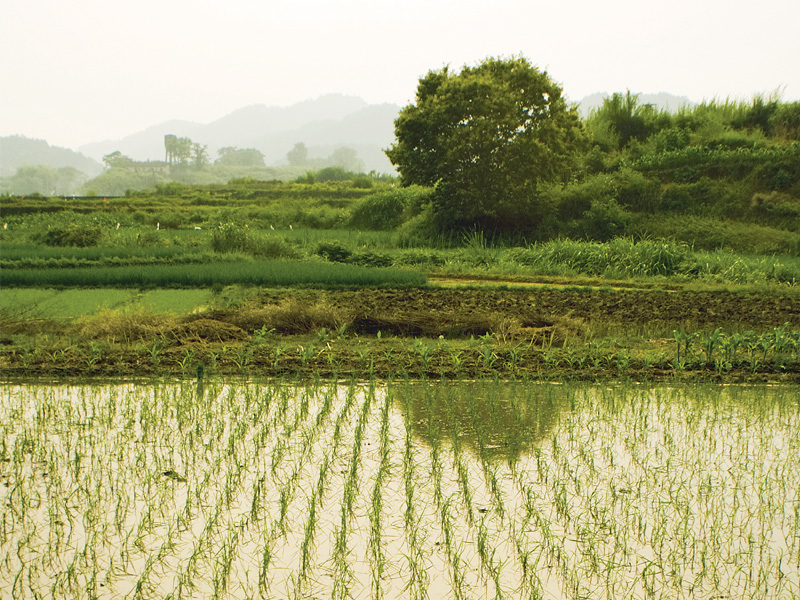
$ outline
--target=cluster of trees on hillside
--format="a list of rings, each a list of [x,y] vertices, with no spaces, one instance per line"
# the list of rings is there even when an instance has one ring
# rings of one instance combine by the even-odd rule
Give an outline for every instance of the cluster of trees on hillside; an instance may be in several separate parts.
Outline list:
[[[15,195],[25,195],[36,194],[46,196],[66,195],[75,193],[89,179],[86,174],[73,167],[64,167],[56,168],[45,165],[29,165],[18,167],[12,176],[0,179],[0,193]]]
[[[311,158],[304,143],[297,143],[287,154],[288,167],[266,167],[264,153],[257,149],[229,146],[218,149],[218,158],[211,163],[206,145],[195,142],[191,138],[166,135],[165,140],[165,161],[137,161],[117,151],[105,155],[103,161],[107,170],[94,179],[85,183],[83,188],[88,194],[123,195],[129,190],[151,189],[172,181],[187,184],[203,184],[224,183],[231,179],[246,177],[265,180],[291,180],[302,176],[307,181],[345,180],[349,173],[360,174],[365,166],[354,149],[343,147],[335,149],[327,158]]]
[[[782,103],[776,98],[755,97],[752,101],[712,101],[671,113],[638,102],[637,95],[616,93],[582,121],[549,75],[520,57],[505,59],[491,58],[455,73],[448,68],[431,71],[419,80],[415,102],[404,108],[395,123],[396,141],[386,154],[398,170],[403,186],[422,186],[430,190],[429,197],[404,225],[426,235],[445,232],[476,230],[537,240],[562,235],[605,239],[629,232],[633,222],[643,231],[657,223],[656,214],[672,213],[775,222],[779,214],[781,227],[800,233],[800,102]]]

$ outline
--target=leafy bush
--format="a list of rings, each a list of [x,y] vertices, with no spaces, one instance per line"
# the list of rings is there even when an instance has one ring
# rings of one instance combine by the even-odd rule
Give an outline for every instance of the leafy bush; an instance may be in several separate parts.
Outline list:
[[[647,145],[652,148],[655,153],[681,150],[689,145],[690,139],[690,131],[685,128],[672,127],[662,130],[648,138]]]
[[[251,239],[248,231],[234,223],[227,222],[218,226],[212,233],[211,246],[214,251],[222,253],[229,252],[247,252],[251,245]]]
[[[607,241],[613,238],[624,234],[631,220],[631,215],[613,199],[605,199],[595,202],[579,221],[580,232],[588,239],[599,241]]]
[[[438,252],[431,250],[405,250],[399,257],[397,261],[399,264],[412,266],[414,265],[437,266],[441,266],[445,264],[445,260]]]
[[[612,173],[601,173],[588,177],[584,182],[571,184],[560,190],[549,190],[545,193],[550,195],[557,206],[557,212],[562,222],[581,218],[595,203],[613,200],[619,205],[639,211],[654,211],[658,205],[660,183],[628,167]]]
[[[792,198],[790,195],[775,191],[768,193],[757,193],[752,196],[752,207],[755,212],[772,216],[795,218],[800,217],[800,200]]]
[[[273,259],[282,258],[294,258],[298,256],[297,251],[284,238],[274,237],[261,237],[246,228],[234,223],[229,222],[221,225],[212,233],[211,245],[213,250],[220,253],[228,253],[235,252],[246,253],[256,257]]]
[[[637,211],[653,212],[657,208],[660,184],[657,180],[650,179],[641,173],[629,168],[624,168],[614,175],[613,181],[614,189],[614,199],[621,205]]]
[[[143,247],[162,247],[168,245],[168,240],[157,231],[149,230],[138,234],[137,233],[136,240],[137,245]]]
[[[255,238],[251,238],[247,250],[251,254],[258,257],[271,259],[284,258],[294,258],[298,257],[298,253],[294,247],[283,238],[269,237],[264,239]]]
[[[396,228],[407,218],[420,212],[425,204],[430,200],[432,189],[419,186],[410,186],[405,188],[394,189],[369,195],[365,198],[353,209],[350,219],[350,225],[354,227],[375,230],[388,230]]]
[[[103,237],[103,231],[100,225],[92,224],[82,224],[70,223],[70,224],[59,226],[53,226],[42,232],[34,234],[32,238],[35,242],[50,246],[67,246],[84,247],[97,246],[100,241]]]
[[[769,127],[771,134],[777,137],[791,140],[800,141],[800,102],[780,104],[769,119]]]
[[[372,178],[364,174],[360,174],[353,177],[352,182],[352,187],[359,189],[372,189],[374,186],[374,182]]]
[[[428,204],[419,214],[406,221],[397,228],[397,245],[403,247],[426,246],[436,245],[436,240],[440,238],[432,206]]]
[[[162,183],[156,185],[156,192],[165,196],[180,196],[190,191],[187,186],[178,182],[172,181],[170,182]]]
[[[315,251],[316,254],[321,256],[330,261],[335,262],[347,262],[353,252],[341,244],[341,243],[334,241],[323,242],[318,245]]]
[[[697,215],[706,214],[710,212],[724,212],[724,207],[733,205],[737,199],[732,197],[729,189],[724,182],[717,181],[707,177],[701,177],[696,183],[668,183],[662,187],[659,206],[661,210],[666,211]]]

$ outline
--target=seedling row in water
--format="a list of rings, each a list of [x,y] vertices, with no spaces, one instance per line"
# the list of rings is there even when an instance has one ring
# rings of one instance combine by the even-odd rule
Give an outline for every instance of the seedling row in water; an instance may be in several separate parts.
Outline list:
[[[800,598],[800,407],[793,387],[592,387],[488,381],[465,384],[405,380],[366,384],[273,382],[83,386],[3,385],[0,398],[0,598],[440,598],[676,598],[719,597]]]

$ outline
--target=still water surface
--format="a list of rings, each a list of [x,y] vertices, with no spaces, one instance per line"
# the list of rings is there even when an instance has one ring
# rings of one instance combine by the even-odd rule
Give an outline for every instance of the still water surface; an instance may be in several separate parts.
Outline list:
[[[800,403],[797,387],[693,387],[583,386],[499,382],[343,384],[236,383],[214,381],[198,384],[1,385],[0,390],[0,598],[711,598],[791,598],[800,596]]]

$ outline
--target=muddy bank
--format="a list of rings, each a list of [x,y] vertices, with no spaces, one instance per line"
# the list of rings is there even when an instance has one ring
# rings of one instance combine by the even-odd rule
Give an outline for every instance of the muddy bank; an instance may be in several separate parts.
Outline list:
[[[0,359],[0,377],[190,376],[200,367],[208,373],[271,376],[299,374],[339,377],[393,376],[471,378],[491,376],[554,379],[714,380],[728,382],[776,381],[793,382],[800,380],[800,303],[795,296],[728,292],[685,292],[564,289],[485,290],[463,289],[412,289],[340,291],[290,290],[259,290],[237,305],[170,317],[122,315],[59,324],[35,322],[4,323]],[[675,330],[691,334],[688,342],[674,337]]]
[[[684,292],[610,290],[593,289],[583,290],[536,289],[516,290],[421,289],[399,290],[315,291],[265,291],[258,297],[263,304],[279,304],[290,297],[310,304],[323,303],[339,310],[369,316],[381,315],[389,317],[396,314],[428,314],[457,315],[461,318],[490,315],[516,317],[523,322],[533,322],[550,317],[573,317],[590,323],[597,321],[626,324],[651,324],[656,321],[679,326],[690,323],[698,327],[725,326],[752,329],[780,326],[785,323],[800,325],[800,298],[792,295],[766,295],[737,292]]]

